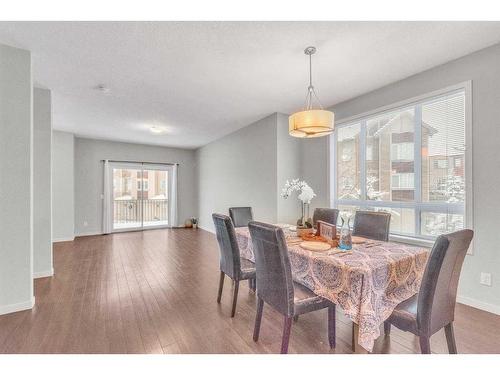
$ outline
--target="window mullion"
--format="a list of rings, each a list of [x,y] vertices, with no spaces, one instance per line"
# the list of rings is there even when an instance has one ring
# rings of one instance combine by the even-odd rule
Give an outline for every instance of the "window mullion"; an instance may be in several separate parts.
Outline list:
[[[415,215],[415,234],[420,236],[421,230],[421,223],[420,204],[422,201],[422,185],[421,187],[422,176],[422,108],[420,103],[415,106],[414,125],[414,195],[415,193],[414,199],[416,204]]]
[[[338,131],[335,131],[332,135],[330,141],[330,149],[331,157],[330,159],[332,164],[330,173],[333,178],[330,179],[330,185],[332,193],[331,197],[330,202],[331,207],[337,208],[338,203],[338,199],[337,194],[338,194],[337,187],[337,183],[338,179],[337,174],[337,149],[338,145],[337,143],[338,135],[337,137]]]
[[[360,200],[365,202],[366,198],[366,121],[362,121],[360,125],[360,133],[359,156],[359,163],[358,163],[360,170],[360,189],[361,195]]]

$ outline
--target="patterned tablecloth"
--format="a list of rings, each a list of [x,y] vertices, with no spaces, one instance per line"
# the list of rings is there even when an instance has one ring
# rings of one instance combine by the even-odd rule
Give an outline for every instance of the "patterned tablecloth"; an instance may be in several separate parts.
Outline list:
[[[399,243],[368,240],[365,244],[354,245],[350,252],[341,252],[334,248],[325,252],[315,252],[302,249],[296,242],[288,244],[289,254],[294,280],[309,288],[317,294],[337,304],[351,320],[359,325],[358,344],[371,352],[375,340],[380,334],[380,324],[387,319],[398,304],[417,293],[419,288],[429,253],[429,249],[411,246]],[[236,228],[236,235],[242,257],[254,261],[252,245],[247,227]],[[296,234],[285,229],[284,232],[287,240],[293,240]]]

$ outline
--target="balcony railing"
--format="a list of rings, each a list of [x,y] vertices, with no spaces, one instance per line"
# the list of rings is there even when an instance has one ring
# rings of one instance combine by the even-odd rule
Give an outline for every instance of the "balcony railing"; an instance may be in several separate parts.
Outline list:
[[[144,223],[144,225],[149,225],[168,224],[168,199],[147,199],[143,200],[139,199],[133,199],[123,200],[115,199],[114,202],[114,216],[113,214],[114,223],[123,226],[123,224],[127,224],[140,223],[142,219]],[[141,206],[142,208],[142,218],[141,217]]]

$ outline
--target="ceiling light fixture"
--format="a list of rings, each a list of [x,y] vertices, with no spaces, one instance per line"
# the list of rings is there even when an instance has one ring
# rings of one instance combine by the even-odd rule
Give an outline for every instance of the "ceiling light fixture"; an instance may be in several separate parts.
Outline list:
[[[309,56],[310,69],[309,73],[309,85],[307,89],[306,104],[305,110],[292,114],[289,118],[289,134],[292,136],[302,138],[309,138],[325,136],[331,134],[334,129],[334,113],[330,111],[324,110],[312,84],[312,55],[316,52],[316,48],[312,46],[305,49],[304,53]],[[319,109],[313,109],[313,98],[319,103]]]
[[[110,88],[103,84],[100,84],[96,86],[95,89],[101,92],[106,95],[110,94],[111,90]]]
[[[161,127],[155,126],[151,126],[149,129],[151,133],[156,134],[162,134],[166,132],[166,129],[165,129]]]

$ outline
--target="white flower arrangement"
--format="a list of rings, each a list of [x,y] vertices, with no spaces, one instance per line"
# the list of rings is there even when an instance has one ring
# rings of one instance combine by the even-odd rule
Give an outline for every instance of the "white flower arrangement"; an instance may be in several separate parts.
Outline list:
[[[295,191],[299,191],[298,199],[302,201],[303,203],[310,204],[311,201],[316,195],[311,187],[303,180],[295,179],[289,181],[288,179],[282,189],[281,196],[282,198],[286,199]]]

